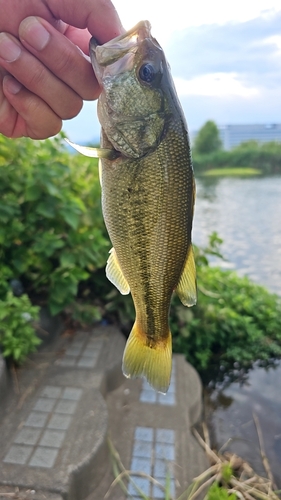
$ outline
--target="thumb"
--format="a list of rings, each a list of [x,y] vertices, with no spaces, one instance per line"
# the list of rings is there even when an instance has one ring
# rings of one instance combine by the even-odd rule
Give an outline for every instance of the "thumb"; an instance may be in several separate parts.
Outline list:
[[[80,0],[78,3],[77,0],[45,0],[45,2],[55,18],[59,19],[71,25],[82,29],[87,28],[92,35],[96,38],[99,43],[104,43],[124,32],[122,25],[117,12],[110,0]]]

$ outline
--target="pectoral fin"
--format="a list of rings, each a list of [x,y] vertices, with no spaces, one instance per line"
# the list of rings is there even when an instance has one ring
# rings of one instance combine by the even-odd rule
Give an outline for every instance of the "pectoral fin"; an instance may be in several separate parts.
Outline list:
[[[67,139],[65,139],[66,142],[77,151],[83,155],[88,157],[99,158],[104,158],[109,160],[113,160],[117,158],[119,154],[115,149],[97,148],[87,147],[78,145],[73,143]]]
[[[99,179],[101,187],[102,187],[102,163],[100,158],[99,161],[99,166],[98,164],[99,172]]]
[[[124,276],[121,268],[114,248],[110,249],[110,255],[107,262],[106,271],[106,275],[109,280],[115,285],[122,295],[126,295],[130,293],[130,288],[126,279]]]
[[[176,290],[176,292],[180,299],[183,305],[190,307],[196,304],[197,299],[196,278],[196,270],[192,245],[190,245],[186,261],[178,284]]]

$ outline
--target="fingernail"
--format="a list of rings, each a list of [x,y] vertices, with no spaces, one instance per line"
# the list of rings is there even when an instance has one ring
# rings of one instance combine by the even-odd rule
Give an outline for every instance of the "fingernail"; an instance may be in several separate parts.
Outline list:
[[[36,17],[28,17],[21,22],[19,30],[20,35],[21,39],[23,39],[31,46],[35,49],[39,51],[43,50],[49,42],[50,38],[50,34],[45,28],[38,20]]]
[[[3,79],[3,83],[4,87],[8,90],[9,93],[16,94],[21,90],[22,86],[18,81],[9,75],[6,75]]]
[[[6,34],[4,33],[0,33],[0,57],[6,61],[7,62],[12,62],[16,61],[19,57],[21,53],[21,49],[19,45],[13,41],[13,39]]]

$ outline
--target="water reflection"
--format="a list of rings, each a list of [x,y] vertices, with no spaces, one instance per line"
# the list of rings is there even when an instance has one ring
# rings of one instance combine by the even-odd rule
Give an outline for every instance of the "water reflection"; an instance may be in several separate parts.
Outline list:
[[[275,177],[250,178],[246,179],[238,178],[197,179],[197,196],[194,221],[193,239],[196,244],[203,245],[207,243],[208,235],[213,231],[217,231],[219,235],[224,241],[221,251],[228,261],[227,266],[235,268],[240,274],[247,275],[256,282],[264,285],[272,291],[281,295],[281,225],[280,221],[281,207],[281,176]]]
[[[197,197],[194,222],[193,240],[198,245],[205,245],[211,232],[216,231],[223,240],[222,253],[228,260],[225,267],[234,268],[241,274],[249,276],[253,280],[265,286],[270,290],[281,295],[281,176],[275,177],[243,178],[197,178]],[[265,450],[270,462],[271,468],[279,488],[281,487],[281,362],[274,367],[266,369],[255,365],[254,369],[247,373],[243,384],[236,382],[229,383],[228,387],[217,389],[209,394],[209,398],[213,436],[218,448],[222,446],[230,439],[227,449],[241,456],[250,463],[259,474],[265,475],[261,459],[257,432],[253,419],[253,412],[258,416],[265,442]]]
[[[257,473],[264,476],[265,472],[262,464],[261,453],[256,426],[253,419],[253,414],[257,415],[264,439],[265,452],[269,460],[271,469],[278,487],[281,488],[281,394],[280,390],[281,366],[267,369],[256,367],[249,372],[247,382],[242,385],[233,382],[228,388],[221,391],[217,390],[208,395],[209,400],[208,406],[211,410],[210,419],[214,443],[218,449],[228,442],[225,449],[240,456],[249,461]]]

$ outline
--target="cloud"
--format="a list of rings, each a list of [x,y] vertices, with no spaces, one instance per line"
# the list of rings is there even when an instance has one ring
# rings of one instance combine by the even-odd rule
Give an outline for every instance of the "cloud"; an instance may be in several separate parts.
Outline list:
[[[281,11],[274,14],[264,16],[245,22],[230,22],[223,25],[206,25],[191,27],[174,34],[173,38],[166,47],[166,55],[171,64],[173,76],[186,80],[191,80],[204,75],[221,74],[235,75],[235,79],[240,82],[243,87],[255,88],[260,87],[275,88],[280,87],[281,75],[280,54],[281,46],[280,35]]]
[[[210,74],[203,75],[187,80],[180,78],[174,78],[176,88],[179,96],[190,95],[215,96],[230,96],[251,97],[259,94],[259,90],[254,87],[249,87],[245,86],[240,82],[237,74],[233,72],[227,73],[218,72]]]
[[[279,91],[265,91],[261,99],[260,96],[253,96],[250,98],[242,98],[239,96],[223,96],[191,95],[181,96],[180,99],[184,110],[188,125],[190,130],[198,130],[208,119],[213,120],[219,125],[229,124],[270,123],[280,123],[280,108],[281,96]]]

